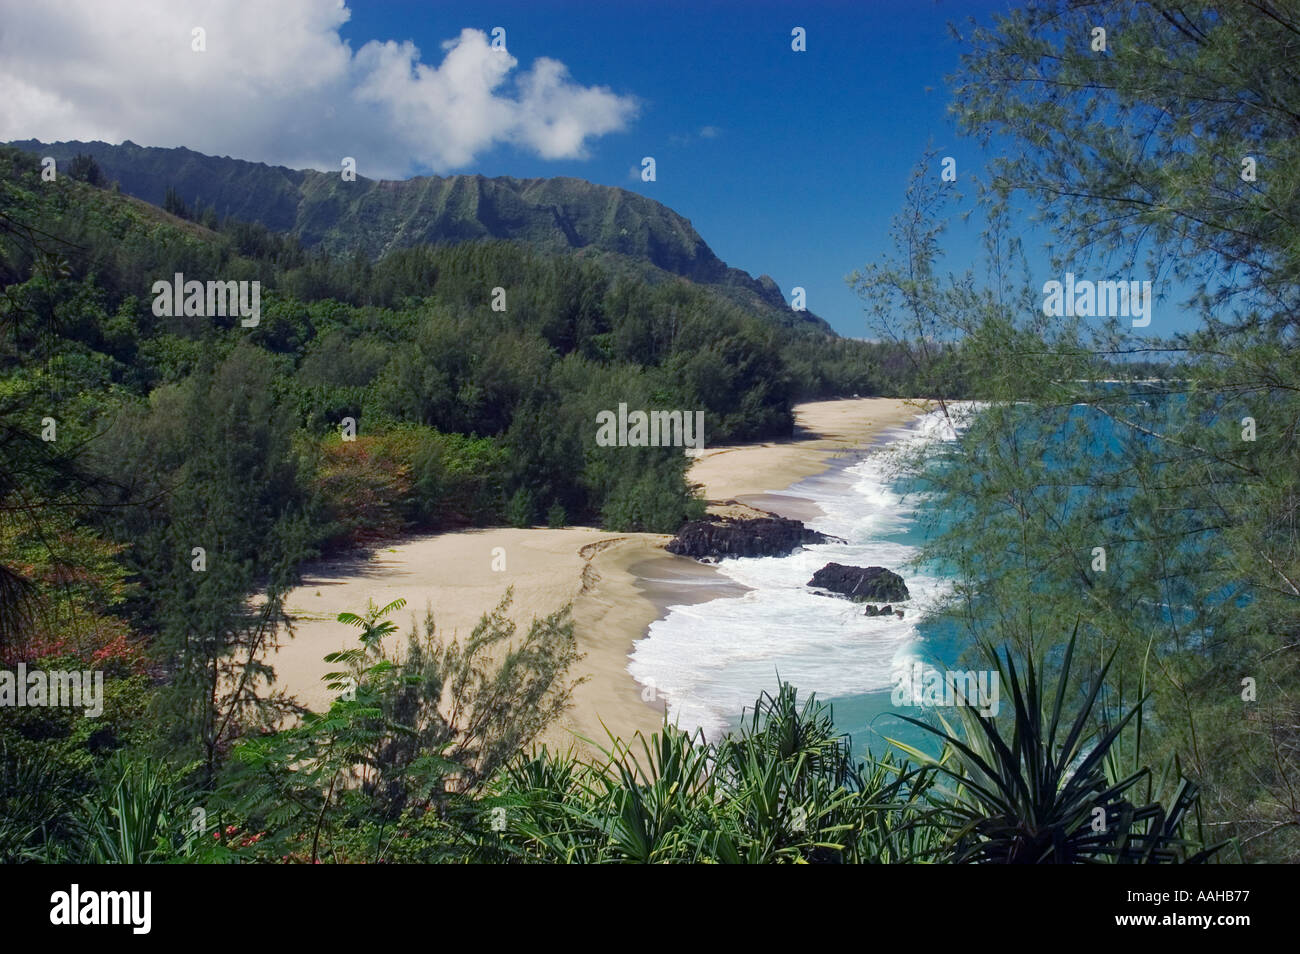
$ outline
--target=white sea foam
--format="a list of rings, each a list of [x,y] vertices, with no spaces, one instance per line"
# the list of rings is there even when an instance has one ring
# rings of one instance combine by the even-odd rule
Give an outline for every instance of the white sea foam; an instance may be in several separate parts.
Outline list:
[[[892,431],[861,460],[828,478],[813,478],[780,493],[813,499],[825,515],[806,522],[811,527],[847,540],[844,544],[813,545],[787,557],[728,559],[717,565],[720,573],[752,589],[744,594],[687,606],[672,606],[664,619],[655,622],[633,650],[629,670],[640,683],[652,686],[667,699],[670,720],[689,730],[699,727],[711,738],[721,733],[763,690],[774,691],[778,676],[798,687],[802,695],[814,691],[822,698],[863,693],[892,687],[892,673],[911,663],[918,623],[926,610],[948,591],[948,581],[903,567],[916,553],[915,546],[887,538],[907,528],[922,500],[918,494],[905,499],[893,489],[892,458],[905,445],[953,438],[951,424],[937,411],[925,415],[908,427]],[[903,605],[906,617],[866,617],[860,604],[816,594],[806,583],[827,562],[884,566],[903,574],[912,598]],[[959,427],[974,406],[968,402],[950,408]]]

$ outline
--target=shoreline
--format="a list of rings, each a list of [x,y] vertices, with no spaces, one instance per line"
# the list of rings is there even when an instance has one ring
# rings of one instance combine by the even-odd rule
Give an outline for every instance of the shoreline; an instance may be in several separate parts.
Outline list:
[[[856,460],[887,431],[909,424],[927,410],[929,401],[885,398],[845,398],[796,404],[794,433],[790,439],[754,444],[720,445],[702,452],[688,473],[688,480],[701,486],[714,512],[732,503],[802,520],[813,519],[822,512],[811,499],[785,493],[797,484],[830,471],[839,460]]]
[[[592,562],[604,586],[585,592],[573,608],[580,648],[589,655],[577,665],[593,678],[574,693],[572,709],[538,739],[553,748],[567,749],[579,737],[607,747],[610,732],[626,740],[638,730],[647,736],[663,727],[664,703],[645,700],[654,690],[637,682],[627,669],[630,655],[653,623],[667,616],[670,607],[694,604],[718,597],[739,595],[748,589],[724,577],[712,566],[663,551],[666,535],[658,545],[630,544],[604,550]],[[853,464],[890,431],[910,424],[926,411],[924,402],[879,398],[857,398],[796,405],[796,433],[790,440],[705,449],[687,474],[688,481],[702,486],[710,513],[766,512],[806,522],[824,514],[812,499],[784,493],[799,484]],[[598,626],[613,623],[608,636],[597,636]],[[757,492],[753,488],[771,480],[784,482]],[[616,713],[607,719],[600,713]]]
[[[368,599],[381,606],[401,596],[407,607],[393,617],[400,631],[385,647],[390,653],[405,645],[412,618],[420,622],[428,605],[441,635],[467,637],[482,614],[491,610],[509,586],[515,589],[509,616],[523,631],[531,621],[571,603],[577,648],[583,656],[568,675],[586,680],[573,691],[571,708],[536,740],[554,750],[609,746],[609,732],[625,740],[639,731],[647,735],[662,728],[664,706],[627,671],[630,654],[653,622],[667,615],[668,608],[746,592],[711,566],[663,551],[669,535],[610,532],[592,528],[479,529],[416,536],[385,546],[370,555],[332,560],[310,566],[285,602],[296,632],[268,660],[277,671],[276,685],[313,710],[324,709],[331,698],[320,677],[333,668],[322,656],[355,644],[355,631],[334,620],[340,611],[364,612]],[[925,410],[921,402],[882,398],[853,398],[797,404],[795,435],[787,440],[704,449],[688,472],[688,481],[701,487],[711,513],[762,510],[801,520],[814,519],[821,512],[810,499],[778,492],[831,470],[837,461],[864,450],[888,430],[908,424]]]
[[[611,735],[627,741],[638,731],[647,736],[662,729],[666,706],[649,690],[635,681],[628,670],[629,656],[636,642],[646,635],[651,624],[665,615],[669,606],[704,602],[718,597],[739,595],[748,589],[730,581],[708,565],[664,551],[669,535],[631,535],[597,554],[590,563],[589,584],[574,602],[573,617],[579,651],[585,655],[575,666],[575,673],[588,679],[574,690],[570,709],[543,732],[537,741],[554,751],[586,748],[591,755],[611,745]]]

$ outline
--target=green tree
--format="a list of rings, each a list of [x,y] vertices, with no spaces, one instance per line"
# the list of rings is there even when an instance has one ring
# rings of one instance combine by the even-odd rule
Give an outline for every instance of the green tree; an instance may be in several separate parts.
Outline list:
[[[1251,857],[1294,860],[1300,848],[1296,784],[1300,776],[1300,693],[1300,545],[1295,422],[1300,416],[1296,338],[1300,285],[1297,124],[1300,86],[1292,72],[1275,68],[1300,52],[1300,20],[1276,4],[1047,2],[1013,10],[990,27],[973,26],[962,36],[969,50],[954,81],[957,115],[965,130],[1006,144],[992,170],[984,211],[996,246],[1007,211],[1028,198],[1053,230],[1052,262],[1057,271],[1176,279],[1189,291],[1183,307],[1201,317],[1200,330],[1159,340],[1110,325],[1045,322],[1032,284],[1001,269],[1016,258],[1013,241],[996,247],[989,279],[950,308],[928,310],[968,336],[965,346],[993,403],[926,472],[941,509],[960,518],[936,538],[925,555],[954,567],[959,579],[952,610],[974,636],[1007,641],[1025,655],[1040,650],[1077,617],[1081,652],[1099,662],[1115,650],[1122,679],[1149,672],[1151,752],[1183,757],[1216,834],[1235,836]],[[951,302],[960,282],[943,291],[932,274],[924,278],[924,300]],[[1131,357],[1178,359],[1149,382],[1150,368],[1123,363]],[[1107,51],[1092,50],[1092,28],[1107,27]]]
[[[78,153],[71,162],[69,169],[69,173],[72,177],[83,181],[93,186],[100,187],[104,186],[104,177],[95,159],[91,156]]]

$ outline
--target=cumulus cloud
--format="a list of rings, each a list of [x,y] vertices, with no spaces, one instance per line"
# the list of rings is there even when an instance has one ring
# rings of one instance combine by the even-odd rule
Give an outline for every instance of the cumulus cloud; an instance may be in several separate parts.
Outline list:
[[[547,159],[586,158],[592,139],[624,129],[637,112],[637,100],[604,87],[579,85],[560,61],[541,57],[524,70],[512,54],[492,47],[483,30],[466,29],[442,44],[440,63],[426,63],[414,43],[373,40],[353,51],[338,33],[350,15],[342,0],[212,0],[198,4],[171,0],[0,0],[0,139],[135,141],[147,145],[184,145],[199,151],[292,166],[336,170],[343,156],[356,157],[360,175],[395,178],[428,168],[439,173],[464,168],[485,151],[504,143]],[[205,52],[192,50],[194,28],[204,30]]]

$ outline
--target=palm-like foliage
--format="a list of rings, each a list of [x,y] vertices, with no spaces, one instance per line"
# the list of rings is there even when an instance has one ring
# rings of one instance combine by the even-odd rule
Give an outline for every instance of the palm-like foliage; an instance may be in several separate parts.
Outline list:
[[[326,658],[349,668],[326,676],[332,688],[346,690],[325,715],[308,714],[296,728],[242,743],[236,754],[256,775],[241,810],[274,832],[261,852],[340,860],[352,858],[564,863],[674,863],[1155,862],[1203,860],[1181,833],[1197,795],[1190,782],[1156,782],[1134,752],[1134,770],[1123,772],[1125,731],[1141,713],[1141,701],[1108,722],[1116,705],[1100,705],[1109,659],[1083,694],[1072,690],[1073,637],[1065,649],[1059,681],[1050,693],[1039,678],[1046,665],[1031,660],[1023,670],[985,645],[1013,702],[1008,727],[961,706],[962,732],[908,720],[942,736],[947,748],[939,760],[902,746],[920,765],[883,758],[854,759],[850,739],[837,731],[830,707],[786,684],[759,698],[739,728],[715,742],[666,724],[661,732],[610,741],[595,760],[540,749],[477,778],[452,746],[454,723],[428,722],[448,685],[523,686],[511,676],[481,674],[454,650],[429,662],[413,642],[403,662],[386,659],[381,641],[395,629],[384,617],[401,603],[339,618],[362,629],[361,646]],[[553,662],[534,666],[539,687],[565,668],[567,643],[560,639]],[[525,704],[534,695],[513,690],[485,695]],[[466,693],[452,691],[453,710],[478,711],[479,705],[454,703]],[[119,853],[144,852],[138,839]],[[160,817],[146,805],[140,817]]]
[[[1141,709],[1145,697],[1113,720],[1097,708],[1113,655],[1101,667],[1073,718],[1067,719],[1075,638],[1073,634],[1065,649],[1055,692],[1049,697],[1041,679],[1047,661],[1026,661],[1023,678],[1009,651],[1002,657],[989,645],[983,647],[1004,686],[1009,686],[1013,707],[1010,739],[994,717],[981,715],[975,706],[959,706],[961,733],[940,717],[941,729],[907,716],[903,719],[943,738],[946,746],[938,760],[896,741],[900,749],[932,766],[950,780],[952,788],[931,793],[936,807],[928,820],[946,833],[944,855],[956,863],[1070,863],[1093,862],[1144,863],[1199,862],[1216,849],[1198,852],[1182,836],[1183,822],[1197,799],[1194,784],[1182,779],[1167,806],[1154,802],[1136,806],[1131,799],[1138,784],[1151,778],[1147,767],[1121,774],[1111,756],[1118,740]]]
[[[717,760],[728,781],[728,809],[733,816],[733,828],[712,838],[715,852],[726,861],[756,863],[782,860],[801,862],[866,862],[907,860],[914,856],[928,836],[912,823],[925,803],[920,799],[931,783],[932,773],[894,764],[892,759],[859,763],[851,755],[851,740],[834,727],[832,708],[811,696],[800,706],[795,688],[782,682],[775,696],[765,693],[757,699],[746,726],[719,742]]]
[[[708,861],[700,835],[713,829],[719,800],[710,758],[713,750],[703,741],[667,724],[663,731],[647,737],[639,733],[628,743],[613,738],[601,761],[580,762],[569,755],[557,755],[542,749],[508,767],[484,804],[482,830],[488,829],[487,816],[494,809],[505,808],[508,826],[493,839],[478,838],[475,856],[483,860],[517,860],[574,863],[650,863]]]
[[[613,740],[602,761],[586,763],[542,751],[510,767],[493,791],[492,807],[508,806],[511,824],[493,843],[493,857],[556,862],[675,862],[679,863],[862,862],[911,860],[929,850],[934,835],[914,823],[927,807],[923,797],[933,773],[900,767],[888,759],[866,766],[853,763],[849,741],[835,730],[829,707],[810,698],[800,706],[795,689],[783,683],[776,695],[761,695],[746,725],[716,744],[669,726],[647,738],[639,735],[629,744]]]
[[[667,726],[647,739],[639,733],[633,740],[641,749],[639,757],[632,745],[615,744],[606,771],[598,774],[597,811],[585,811],[584,818],[601,840],[609,859],[644,863],[700,860],[700,834],[711,827],[712,811],[717,801],[716,780],[709,763],[709,748],[701,737],[693,738],[676,727]]]

